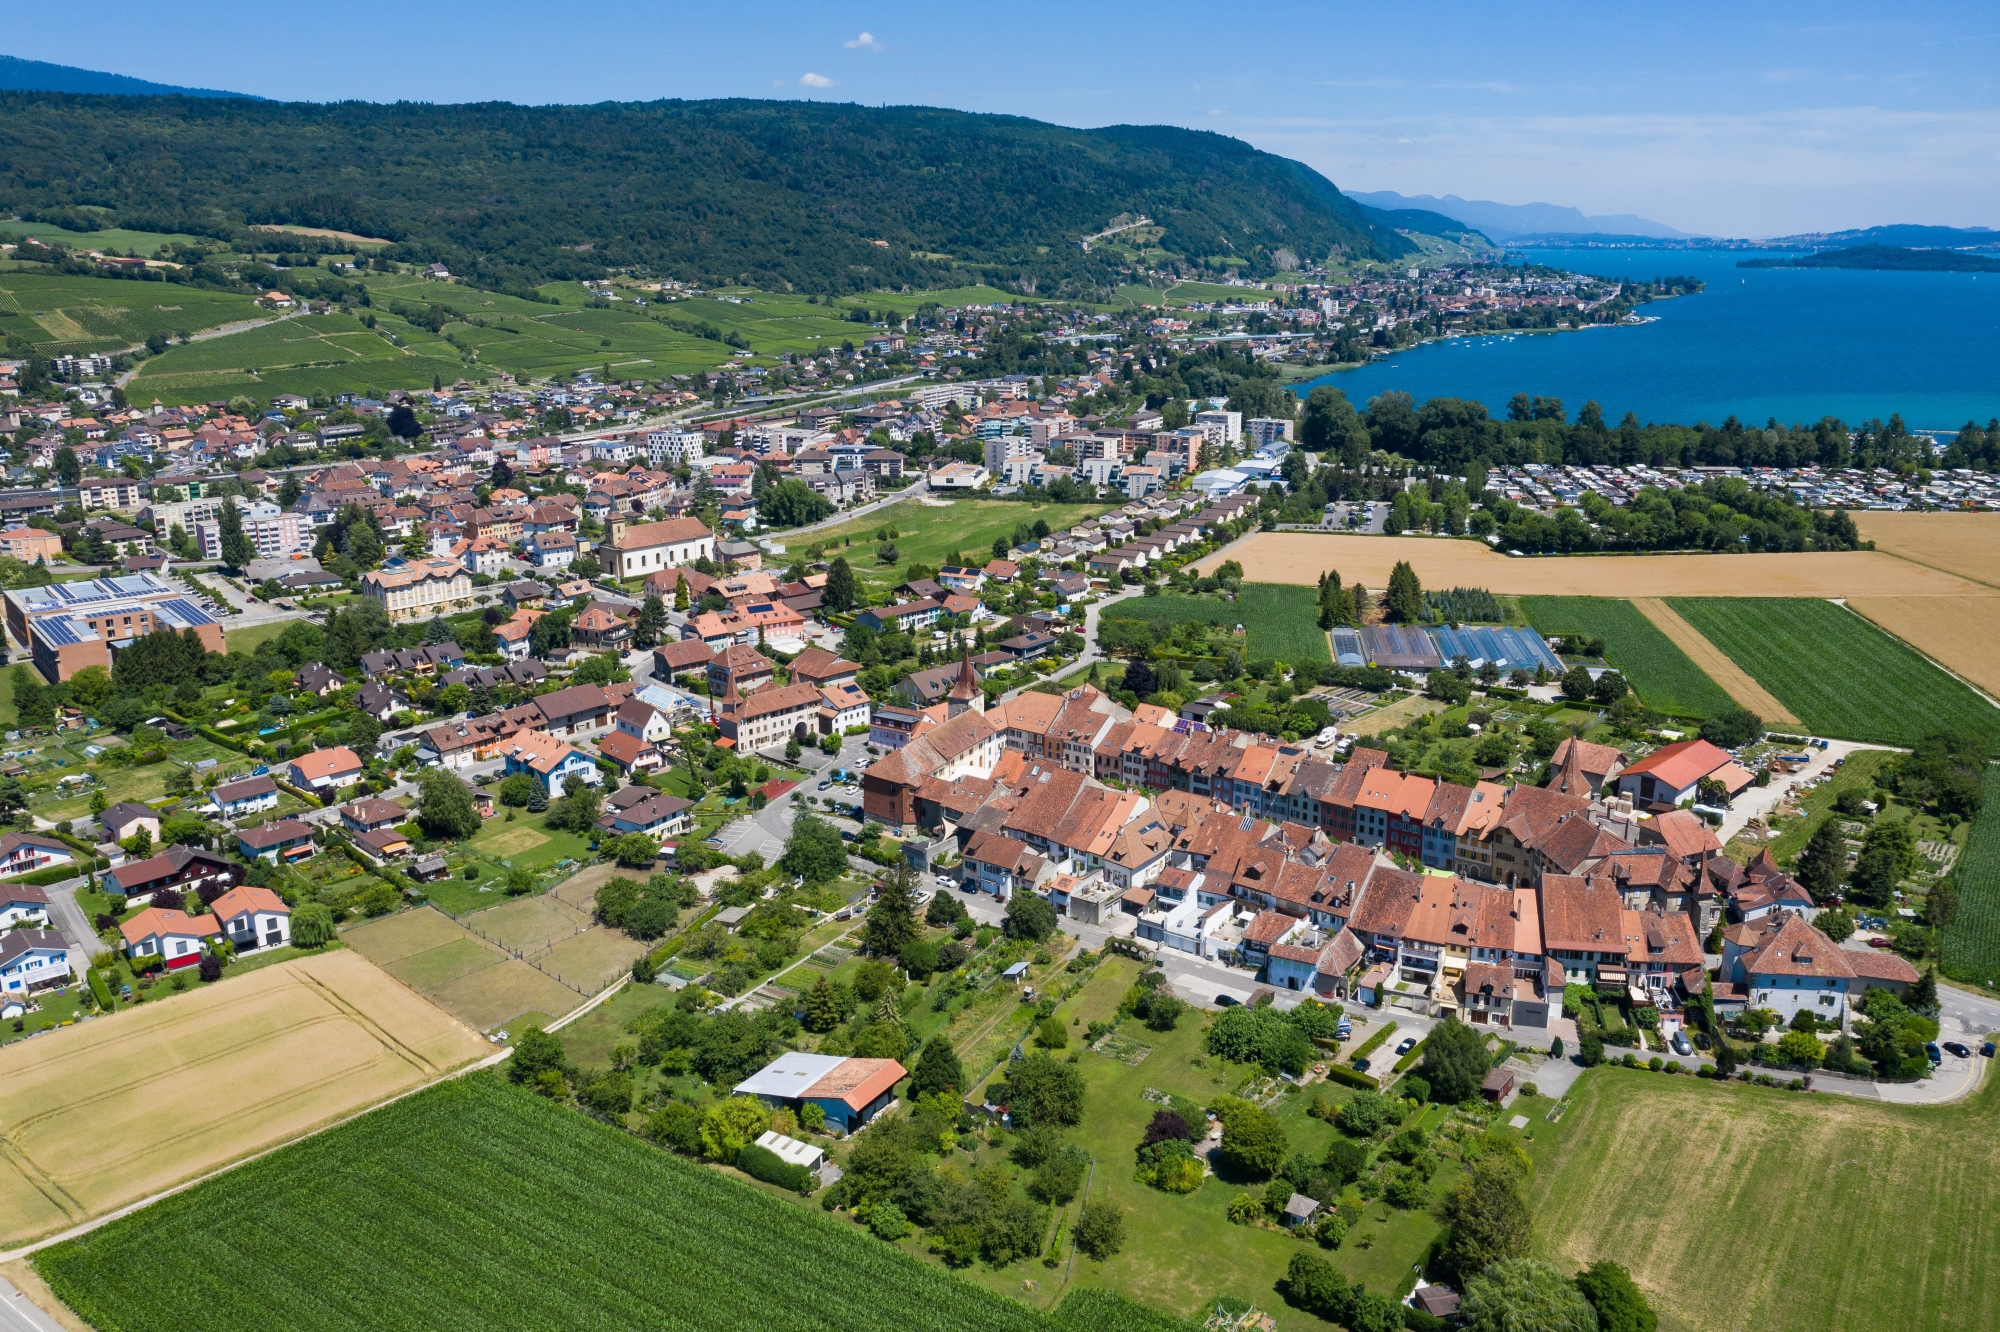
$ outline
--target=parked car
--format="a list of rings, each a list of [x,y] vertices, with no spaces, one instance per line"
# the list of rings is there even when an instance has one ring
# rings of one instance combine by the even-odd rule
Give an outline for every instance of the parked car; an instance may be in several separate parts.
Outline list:
[[[1693,1047],[1684,1031],[1676,1031],[1672,1039],[1672,1044],[1676,1053],[1683,1056],[1690,1056],[1693,1052]]]
[[[1934,1042],[1926,1044],[1926,1054],[1932,1065],[1941,1064],[1942,1054],[1938,1045]]]
[[[1996,1045],[1994,1041],[1988,1040],[1981,1047],[1981,1054],[1985,1057],[1991,1058],[1995,1056],[1996,1050]]]
[[[1943,1049],[1954,1056],[1961,1058],[1971,1058],[1971,1050],[1963,1043],[1952,1041],[1943,1043]]]
[[[1218,1007],[1226,1008],[1240,1005],[1240,1001],[1227,993],[1219,993],[1214,999]]]
[[[1352,1034],[1352,1024],[1346,1018],[1342,1018],[1337,1025],[1336,1036],[1337,1040],[1345,1040],[1350,1038]]]
[[[1405,1055],[1417,1045],[1418,1041],[1416,1037],[1407,1037],[1397,1045],[1395,1053],[1399,1056]]]
[[[1711,1048],[1711,1042],[1710,1038],[1706,1033],[1700,1032],[1696,1032],[1693,1037],[1694,1042],[1698,1049],[1705,1051]]]
[[[1353,1060],[1352,1065],[1355,1070],[1361,1072],[1365,1072],[1369,1071],[1370,1065],[1370,1060],[1364,1056]]]
[[[1891,940],[1881,937],[1872,937],[1866,941],[1869,947],[1880,949],[1892,948],[1893,944]]]

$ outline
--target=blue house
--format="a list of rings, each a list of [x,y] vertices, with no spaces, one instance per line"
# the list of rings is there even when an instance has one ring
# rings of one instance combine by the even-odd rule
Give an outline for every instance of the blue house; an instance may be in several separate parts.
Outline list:
[[[821,1107],[827,1128],[847,1132],[861,1127],[892,1102],[894,1085],[908,1072],[897,1060],[848,1057],[792,1052],[782,1056],[734,1088],[734,1094],[756,1096],[772,1106],[800,1110],[807,1102]]]
[[[61,935],[53,931],[26,928],[12,930],[0,936],[0,1004],[14,1009],[10,1016],[17,1015],[27,997],[34,991],[67,984],[71,976],[67,947]]]

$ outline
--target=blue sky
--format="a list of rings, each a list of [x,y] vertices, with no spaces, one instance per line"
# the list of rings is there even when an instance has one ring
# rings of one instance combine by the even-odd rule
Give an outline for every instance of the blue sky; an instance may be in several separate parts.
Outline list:
[[[2000,227],[2000,4],[1593,4],[1513,6],[1431,3],[1192,5],[1173,0],[1127,4],[643,4],[625,0],[573,5],[356,1],[333,9],[232,0],[158,0],[120,23],[78,25],[62,6],[32,6],[11,15],[0,52],[161,80],[294,99],[562,102],[739,96],[939,104],[1073,124],[1170,123],[1219,131],[1309,163],[1344,188],[1575,205],[1591,213],[1636,213],[1694,232],[1757,236],[1903,221]]]

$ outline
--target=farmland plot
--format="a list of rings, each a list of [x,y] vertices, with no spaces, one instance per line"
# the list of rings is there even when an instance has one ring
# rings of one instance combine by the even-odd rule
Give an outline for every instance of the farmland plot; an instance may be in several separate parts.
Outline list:
[[[1989,768],[1985,779],[1984,802],[1957,868],[1959,893],[1957,913],[1942,935],[1942,970],[1954,979],[1985,984],[2000,982],[2000,771]]]
[[[514,1088],[486,1073],[435,1087],[37,1255],[37,1265],[53,1289],[84,1318],[106,1332],[181,1332],[196,1309],[204,1332],[331,1332],[455,1328],[564,1329],[680,1329],[684,1332],[842,1332],[862,1328],[919,1328],[969,1332],[1042,1332],[1051,1324],[1032,1309],[958,1279],[844,1223],[674,1157],[628,1134]]]
[[[1535,629],[1543,634],[1582,635],[1605,640],[1608,662],[1624,676],[1648,706],[1676,715],[1706,717],[1731,707],[1732,699],[1690,657],[1629,601],[1615,598],[1534,596],[1523,598],[1523,607]]]
[[[1927,734],[1946,730],[1980,737],[1990,746],[2000,750],[2000,711],[1974,691],[1854,612],[1828,601],[1800,598],[1670,598],[1671,607],[1766,688],[1816,734],[1908,747]]]
[[[478,1036],[353,952],[341,950],[281,964],[0,1049],[0,1245],[25,1241],[87,1220],[416,1086],[490,1052]]]
[[[1104,610],[1101,618],[1149,621],[1196,622],[1231,628],[1242,623],[1246,638],[1245,649],[1250,659],[1273,659],[1293,663],[1304,660],[1331,661],[1326,633],[1318,628],[1313,589],[1264,583],[1245,584],[1235,602],[1173,594],[1128,599]]]

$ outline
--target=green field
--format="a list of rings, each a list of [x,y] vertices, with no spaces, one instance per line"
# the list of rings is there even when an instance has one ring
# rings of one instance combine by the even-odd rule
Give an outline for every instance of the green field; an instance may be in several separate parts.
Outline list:
[[[1734,707],[1733,700],[1628,600],[1616,598],[1542,596],[1524,596],[1520,601],[1532,624],[1541,634],[1581,634],[1605,640],[1608,662],[1619,670],[1649,707],[1677,716],[1708,717]]]
[[[163,283],[58,275],[45,272],[13,271],[0,273],[0,337],[11,333],[51,352],[110,351],[138,345],[154,332],[196,331],[266,316],[249,296]]]
[[[1207,623],[1231,628],[1240,623],[1246,628],[1246,650],[1252,660],[1268,658],[1292,663],[1303,660],[1331,661],[1327,634],[1319,629],[1313,589],[1297,586],[1269,584],[1243,584],[1236,602],[1173,594],[1128,599],[1104,611],[1102,618]]]
[[[824,545],[827,558],[845,555],[863,583],[876,590],[895,586],[909,577],[904,571],[913,562],[936,568],[955,551],[980,566],[991,560],[993,539],[1011,534],[1017,524],[1046,521],[1052,531],[1060,531],[1115,508],[1114,503],[1064,504],[959,498],[946,505],[927,504],[921,500],[907,500],[857,520],[803,534],[773,533],[792,553],[814,544]],[[876,560],[877,532],[894,526],[899,563],[885,566]]]
[[[1894,1332],[1917,1328],[1968,1332],[2000,1326],[2000,1084],[1989,1072],[1984,1088],[1968,1101],[1937,1107],[1901,1107],[1836,1095],[1807,1095],[1604,1067],[1586,1074],[1559,1125],[1539,1124],[1531,1150],[1539,1167],[1532,1189],[1538,1247],[1566,1272],[1602,1258],[1625,1264],[1659,1313],[1663,1332]]]
[[[59,1295],[101,1332],[166,1332],[187,1326],[190,1309],[209,1332],[285,1327],[299,1332],[460,1327],[754,1329],[952,1328],[1037,1330],[1049,1326],[1038,1314],[880,1243],[855,1226],[822,1217],[506,1085],[491,1074],[477,1074],[435,1087],[243,1167],[37,1256],[36,1265]],[[170,1274],[158,1270],[162,1252],[175,1255]]]
[[[1862,617],[1832,602],[1807,598],[1671,598],[1670,605],[1817,734],[1908,747],[1924,736],[1941,730],[1980,737],[1990,749],[2000,749],[2000,709]]]
[[[1957,913],[1942,935],[1942,968],[1947,975],[1959,980],[1991,985],[2000,982],[2000,771],[1988,768],[1984,786],[1984,803],[1956,868],[1959,893]]]
[[[170,245],[205,245],[213,243],[210,239],[186,234],[145,232],[113,228],[90,232],[77,232],[47,223],[0,219],[0,237],[12,241],[31,236],[45,242],[61,241],[78,250],[96,250],[104,252],[152,257]]]
[[[437,378],[449,382],[478,369],[461,361],[458,350],[445,340],[393,316],[378,315],[378,329],[369,329],[355,316],[331,313],[299,316],[226,336],[174,347],[144,363],[129,389],[134,396],[151,395],[170,405],[243,394],[262,399],[286,392],[312,395],[380,389],[429,387]],[[401,343],[391,342],[385,333],[393,334]]]

